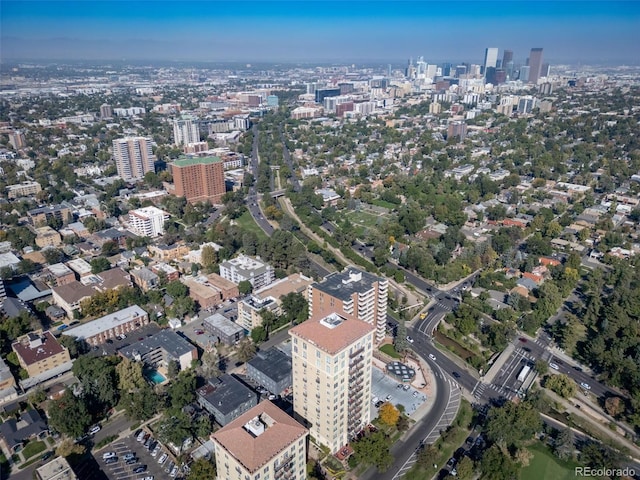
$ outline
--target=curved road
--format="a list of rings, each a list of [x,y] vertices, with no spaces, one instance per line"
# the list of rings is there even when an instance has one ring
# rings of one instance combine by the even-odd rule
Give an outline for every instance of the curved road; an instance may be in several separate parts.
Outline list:
[[[386,472],[381,473],[374,467],[369,468],[360,478],[366,480],[392,480],[400,477],[413,466],[418,450],[422,444],[433,443],[440,435],[440,431],[453,421],[457,412],[460,398],[459,390],[452,386],[445,376],[440,372],[440,368],[429,360],[429,366],[433,369],[436,386],[436,397],[430,411],[412,427],[409,434],[397,441],[391,448],[391,453],[395,459],[392,465]]]

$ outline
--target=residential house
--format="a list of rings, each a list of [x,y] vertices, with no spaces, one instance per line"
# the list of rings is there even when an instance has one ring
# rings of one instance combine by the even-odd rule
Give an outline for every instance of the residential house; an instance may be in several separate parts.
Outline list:
[[[152,271],[145,267],[139,267],[129,271],[134,283],[138,286],[145,292],[155,288],[159,285],[160,279],[158,275]]]
[[[41,439],[45,437],[48,433],[48,427],[46,422],[42,417],[35,409],[31,409],[21,415],[19,419],[11,418],[0,425],[0,438],[10,453],[17,453],[22,449],[27,441],[34,438]]]
[[[176,260],[188,254],[189,250],[189,247],[183,244],[179,243],[174,244],[170,245],[161,244],[157,245],[150,245],[148,248],[149,252],[158,260],[165,261],[169,261]]]

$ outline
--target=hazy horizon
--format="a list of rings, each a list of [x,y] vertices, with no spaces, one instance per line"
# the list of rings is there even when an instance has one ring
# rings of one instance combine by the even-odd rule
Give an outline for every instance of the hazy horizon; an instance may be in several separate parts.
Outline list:
[[[504,49],[514,50],[514,62],[524,64],[532,47],[543,47],[545,62],[640,65],[640,2],[530,2],[526,1],[500,2],[475,1],[450,3],[413,1],[393,2],[362,1],[264,2],[227,2],[191,1],[127,2],[3,1],[0,23],[2,30],[0,55],[3,62],[10,60],[58,61],[73,60],[104,61],[229,62],[309,63],[354,62],[390,62],[396,64],[402,59],[422,57],[433,63],[444,61],[482,63],[485,47],[498,47],[501,55]]]

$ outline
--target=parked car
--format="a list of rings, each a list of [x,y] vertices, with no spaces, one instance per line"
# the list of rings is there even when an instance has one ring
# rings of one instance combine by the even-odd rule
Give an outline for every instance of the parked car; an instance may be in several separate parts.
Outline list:
[[[141,430],[138,434],[136,438],[137,441],[139,442],[143,442],[146,434],[147,433],[143,430]]]
[[[90,428],[89,433],[91,435],[93,435],[99,432],[101,429],[100,425],[95,425]]]
[[[168,457],[168,455],[167,453],[163,453],[158,460],[158,462],[160,465],[164,464],[164,463]]]
[[[410,385],[406,384],[401,388],[405,391],[408,391],[410,389]]]
[[[151,456],[155,458],[161,450],[161,447],[158,443],[151,453]]]
[[[177,474],[179,470],[178,466],[174,466],[171,471],[170,473],[170,477],[174,478]]]
[[[141,465],[133,470],[133,473],[137,473],[136,474],[145,472],[147,468],[147,466],[145,465]]]
[[[131,458],[136,458],[136,454],[132,452],[127,452],[123,457],[124,460],[127,461],[133,459]]]
[[[105,464],[110,465],[108,464],[113,464],[118,462],[118,457],[110,457],[105,460]]]
[[[200,329],[196,329],[195,331],[194,329],[194,333],[197,335],[201,335],[204,334],[204,330]]]
[[[409,343],[413,344],[414,343],[414,339],[412,337],[408,336],[407,335],[406,339]]]
[[[583,389],[588,390],[592,389],[590,388],[592,387],[588,384],[584,382],[581,382],[580,385]]]
[[[126,464],[128,465],[132,465],[138,463],[138,459],[136,456],[125,461]]]
[[[115,452],[105,452],[104,454],[103,452],[102,458],[106,460],[107,459],[116,457],[116,456]]]

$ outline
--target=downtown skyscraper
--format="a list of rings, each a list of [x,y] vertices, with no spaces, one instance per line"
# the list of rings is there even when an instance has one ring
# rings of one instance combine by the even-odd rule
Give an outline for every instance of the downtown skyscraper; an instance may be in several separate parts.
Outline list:
[[[537,84],[538,80],[541,76],[543,60],[543,48],[532,48],[530,53],[529,60],[529,70],[528,83]]]

